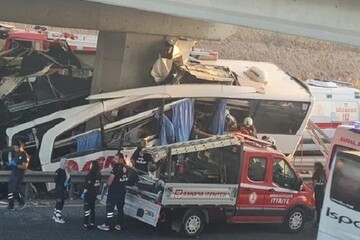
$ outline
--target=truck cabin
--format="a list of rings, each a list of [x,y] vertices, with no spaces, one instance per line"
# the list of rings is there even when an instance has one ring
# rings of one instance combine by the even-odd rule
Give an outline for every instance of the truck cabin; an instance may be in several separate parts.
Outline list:
[[[0,47],[1,51],[5,51],[16,48],[29,48],[39,50],[43,50],[47,47],[45,45],[47,40],[46,36],[42,33],[36,32],[37,31],[15,30],[7,30],[2,29],[1,31],[0,29]]]

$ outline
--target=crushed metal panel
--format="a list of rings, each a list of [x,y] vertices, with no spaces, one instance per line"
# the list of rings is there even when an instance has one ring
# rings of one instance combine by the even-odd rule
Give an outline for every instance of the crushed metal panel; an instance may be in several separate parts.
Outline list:
[[[151,75],[154,79],[156,83],[159,83],[163,81],[169,74],[172,68],[173,60],[165,58],[158,58],[155,62],[153,66],[151,71]]]
[[[181,66],[181,68],[198,79],[201,80],[211,81],[224,83],[230,85],[236,80],[231,72],[227,67],[221,66],[212,65],[196,64],[188,64],[190,65]]]
[[[4,79],[0,82],[0,99],[2,99],[4,98],[14,90],[24,79],[23,77],[19,78],[7,77],[6,78],[2,78]]]
[[[0,85],[0,99],[2,99],[4,98],[18,87],[20,83],[26,79],[27,78],[29,78],[41,76],[47,73],[50,69],[52,65],[52,64],[45,67],[40,71],[26,76],[14,77],[5,77],[1,80]]]
[[[204,206],[210,205],[223,206],[233,206],[236,204],[238,188],[238,184],[198,184],[170,183],[166,183],[162,200],[161,204],[168,206],[175,205],[173,206],[179,205],[184,206],[188,205],[195,206],[193,205]]]
[[[135,187],[127,187],[128,191],[125,198],[124,213],[129,216],[139,220],[152,226],[156,227],[158,221],[161,208],[161,205],[155,203],[155,199],[153,199],[153,194],[149,193],[139,190]],[[142,197],[143,194],[146,197]]]

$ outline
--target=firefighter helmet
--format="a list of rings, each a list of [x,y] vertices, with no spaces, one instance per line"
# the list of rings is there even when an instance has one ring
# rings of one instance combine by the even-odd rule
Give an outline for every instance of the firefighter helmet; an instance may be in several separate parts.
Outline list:
[[[253,119],[250,117],[246,117],[244,120],[244,125],[247,126],[252,126],[253,124]]]

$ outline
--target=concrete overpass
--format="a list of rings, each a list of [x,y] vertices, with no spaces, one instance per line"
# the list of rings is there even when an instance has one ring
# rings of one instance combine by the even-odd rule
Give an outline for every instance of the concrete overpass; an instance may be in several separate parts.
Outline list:
[[[186,36],[186,37],[217,40],[230,34],[234,29],[227,24],[238,25],[280,32],[358,46],[360,45],[360,1],[353,0],[253,0],[120,0],[9,0],[1,0],[0,15],[0,20],[65,27],[92,29],[100,30],[96,60],[95,79],[92,92],[105,91],[135,87],[151,84],[149,72],[151,66],[163,46],[164,36]]]
[[[146,0],[86,0],[88,1],[108,4],[116,6],[122,6],[149,11],[213,22],[223,23],[267,30],[339,43],[360,46],[360,1],[356,0],[250,0],[158,0],[151,0],[151,4]]]

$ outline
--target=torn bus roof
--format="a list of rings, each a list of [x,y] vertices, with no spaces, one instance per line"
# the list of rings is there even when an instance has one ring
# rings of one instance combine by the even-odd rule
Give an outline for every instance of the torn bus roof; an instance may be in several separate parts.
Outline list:
[[[42,76],[49,72],[50,68],[51,68],[52,64],[50,64],[39,71],[35,73],[24,76],[17,76],[19,77],[14,76],[4,77],[0,82],[0,99],[1,99],[5,98],[8,94],[12,93],[23,81],[32,81],[37,77]]]
[[[188,77],[191,78],[185,82],[189,82],[187,83],[195,82],[193,83],[200,82],[206,82],[219,83],[227,85],[233,85],[233,84],[236,80],[235,76],[234,76],[230,70],[230,69],[225,66],[212,65],[200,64],[187,64],[189,65],[184,65],[180,67],[183,70],[190,74],[194,78]]]

